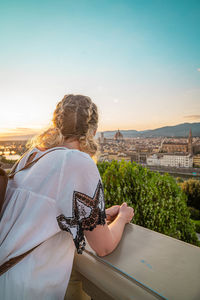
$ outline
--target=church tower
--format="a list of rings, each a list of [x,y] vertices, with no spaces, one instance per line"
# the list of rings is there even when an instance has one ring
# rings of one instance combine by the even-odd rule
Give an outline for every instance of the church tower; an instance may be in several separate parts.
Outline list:
[[[192,155],[193,154],[192,141],[192,133],[191,129],[190,129],[188,141],[188,153]]]

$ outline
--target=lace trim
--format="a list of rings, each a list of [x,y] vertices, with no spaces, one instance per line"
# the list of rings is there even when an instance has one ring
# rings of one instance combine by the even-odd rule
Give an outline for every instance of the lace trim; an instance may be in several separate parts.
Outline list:
[[[60,228],[68,232],[73,236],[73,240],[75,244],[78,253],[81,254],[85,248],[85,240],[83,232],[84,230],[88,230],[92,231],[97,225],[104,225],[106,217],[105,211],[105,207],[103,187],[100,180],[99,181],[93,197],[91,197],[83,193],[77,192],[79,191],[74,191],[73,196],[73,210],[72,217],[66,217],[62,214],[57,217],[57,221]]]

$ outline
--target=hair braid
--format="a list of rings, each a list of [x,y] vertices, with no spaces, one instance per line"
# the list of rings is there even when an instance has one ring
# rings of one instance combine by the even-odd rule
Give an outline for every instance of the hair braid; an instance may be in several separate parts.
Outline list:
[[[76,95],[68,94],[58,103],[54,112],[52,121],[54,125],[48,129],[37,137],[33,142],[32,140],[31,146],[38,146],[44,148],[49,148],[57,146],[63,143],[63,141],[68,139],[73,140],[78,140],[80,144],[81,151],[83,151],[91,155],[91,156],[95,154],[97,150],[97,144],[94,140],[94,133],[97,129],[98,119],[98,113],[97,106],[93,103],[89,97],[81,95]]]

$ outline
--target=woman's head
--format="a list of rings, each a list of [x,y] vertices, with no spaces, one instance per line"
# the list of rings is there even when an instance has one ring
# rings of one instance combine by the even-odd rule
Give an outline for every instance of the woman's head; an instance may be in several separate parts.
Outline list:
[[[79,141],[81,150],[91,155],[95,154],[97,150],[97,145],[94,140],[94,136],[97,129],[98,123],[98,114],[97,107],[88,96],[78,95],[69,94],[64,96],[64,97],[57,105],[53,115],[53,126],[37,137],[31,146],[38,146],[44,148],[50,148],[61,145],[65,141]]]

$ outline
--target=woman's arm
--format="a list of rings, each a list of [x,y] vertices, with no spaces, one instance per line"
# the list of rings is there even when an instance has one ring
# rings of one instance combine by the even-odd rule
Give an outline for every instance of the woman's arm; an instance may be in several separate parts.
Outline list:
[[[115,205],[111,207],[110,207],[105,210],[106,216],[106,220],[108,223],[108,224],[114,221],[118,214],[119,213],[120,205]]]
[[[85,236],[91,248],[100,256],[104,256],[110,254],[117,246],[119,242],[120,241],[124,230],[125,224],[130,222],[134,215],[134,211],[132,207],[128,207],[126,203],[123,203],[119,208],[119,212],[117,216],[113,222],[109,225],[105,224],[106,225],[97,225],[97,227],[92,231],[84,231]]]

